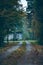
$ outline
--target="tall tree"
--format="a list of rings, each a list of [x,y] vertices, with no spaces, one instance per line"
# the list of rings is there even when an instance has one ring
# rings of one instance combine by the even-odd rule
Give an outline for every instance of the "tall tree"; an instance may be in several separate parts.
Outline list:
[[[4,36],[9,33],[9,29],[11,29],[11,32],[13,28],[14,29],[14,31],[18,24],[18,26],[19,26],[21,22],[20,23],[21,16],[22,18],[21,14],[23,13],[21,9],[20,11],[20,6],[21,6],[18,2],[18,0],[0,0],[0,46],[3,45]],[[2,28],[2,26],[3,26],[3,27]]]
[[[43,45],[43,0],[34,0],[34,10],[36,15],[35,16],[36,21],[39,25],[37,29],[39,30],[38,36],[39,40],[38,38],[39,41],[39,44],[42,45]]]

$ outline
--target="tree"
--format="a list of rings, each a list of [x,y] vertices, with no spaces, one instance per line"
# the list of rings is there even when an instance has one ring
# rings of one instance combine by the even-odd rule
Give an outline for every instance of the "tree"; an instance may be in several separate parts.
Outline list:
[[[25,17],[26,16],[25,11],[24,13],[21,3],[20,5],[18,1],[20,0],[1,0],[0,3],[0,7],[1,5],[0,10],[0,22],[1,20],[0,25],[1,25],[0,28],[1,32],[0,33],[1,40],[0,38],[0,46],[4,44],[4,41],[3,43],[5,35],[8,35],[10,33],[12,33],[12,30],[14,35],[16,31],[16,27],[18,31],[19,30],[23,31],[23,27],[22,29],[23,25],[24,25],[22,20],[24,16]],[[7,42],[8,40],[8,36],[7,37]],[[2,26],[3,24],[3,28]],[[4,3],[3,4],[3,2],[4,2]],[[24,21],[25,23],[25,20]],[[13,40],[14,40],[14,39],[13,38]]]
[[[18,27],[22,25],[19,24],[21,24],[20,20],[22,16],[20,15],[24,12],[21,10],[20,10],[19,6],[21,6],[18,2],[18,0],[0,0],[0,45],[1,47],[4,43],[3,44],[4,38],[4,36],[7,34],[12,33],[8,31],[10,30],[8,29],[11,29],[11,32],[13,28],[15,32],[15,28],[17,27],[18,24]],[[3,27],[2,28],[2,26],[3,26]]]
[[[34,10],[36,15],[35,16],[36,21],[38,24],[39,25],[37,29],[38,29],[39,33],[38,31],[39,44],[42,45],[43,45],[43,1],[41,0],[34,0]]]

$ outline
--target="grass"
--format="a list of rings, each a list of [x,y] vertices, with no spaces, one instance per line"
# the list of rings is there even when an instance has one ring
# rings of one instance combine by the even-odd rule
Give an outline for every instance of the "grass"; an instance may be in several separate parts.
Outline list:
[[[22,46],[26,46],[26,42],[22,42]]]
[[[32,45],[38,45],[38,42],[31,42]]]
[[[17,41],[15,40],[15,41],[11,41],[11,42],[21,42],[22,41],[23,42],[29,41],[29,42],[37,42],[37,40],[19,40]],[[9,41],[10,42],[10,41]]]

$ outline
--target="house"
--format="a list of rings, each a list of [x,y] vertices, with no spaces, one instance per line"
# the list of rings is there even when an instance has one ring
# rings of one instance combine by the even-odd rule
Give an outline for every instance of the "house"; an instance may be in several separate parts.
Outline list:
[[[18,40],[22,40],[23,36],[22,32],[16,32],[16,39]]]
[[[22,32],[16,32],[15,34],[13,33],[9,34],[4,37],[4,41],[8,42],[7,41],[7,40],[9,41],[13,41],[16,40],[14,41],[18,40],[22,40],[22,35],[23,37]]]

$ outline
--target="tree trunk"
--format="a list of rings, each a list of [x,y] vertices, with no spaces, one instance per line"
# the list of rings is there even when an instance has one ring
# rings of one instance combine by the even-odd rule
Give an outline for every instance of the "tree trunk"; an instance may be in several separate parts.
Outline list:
[[[2,35],[0,35],[0,47],[3,47],[4,45],[4,36]]]

